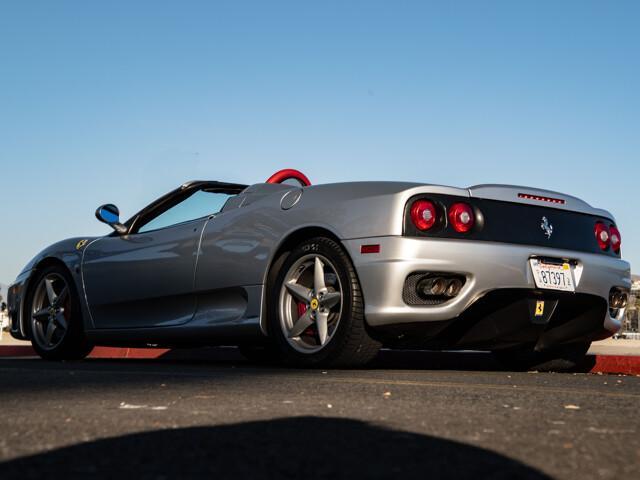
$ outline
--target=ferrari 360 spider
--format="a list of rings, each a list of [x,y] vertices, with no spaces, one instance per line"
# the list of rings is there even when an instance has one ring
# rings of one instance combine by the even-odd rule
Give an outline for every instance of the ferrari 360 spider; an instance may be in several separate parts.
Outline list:
[[[110,234],[95,238],[73,238],[49,246],[28,263],[8,292],[12,336],[30,340],[38,354],[45,359],[78,359],[87,355],[94,345],[172,347],[210,345],[237,345],[250,357],[277,359],[296,366],[354,366],[368,363],[381,347],[419,349],[475,349],[495,352],[497,358],[516,369],[557,362],[572,365],[583,357],[592,341],[610,336],[621,327],[630,286],[630,265],[621,258],[621,235],[611,214],[568,195],[520,186],[482,185],[465,189],[417,183],[369,182],[311,185],[307,177],[295,170],[283,170],[264,183],[251,185],[206,181],[190,181],[152,203],[123,223],[117,207],[109,203],[96,209],[97,219],[113,228]]]

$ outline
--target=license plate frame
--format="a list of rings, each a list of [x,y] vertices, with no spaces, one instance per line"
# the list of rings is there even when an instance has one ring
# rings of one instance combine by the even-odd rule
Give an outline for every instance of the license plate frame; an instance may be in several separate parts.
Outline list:
[[[568,262],[561,262],[553,263],[537,258],[531,258],[529,262],[536,287],[541,289],[568,292],[575,292],[575,279],[573,266]]]

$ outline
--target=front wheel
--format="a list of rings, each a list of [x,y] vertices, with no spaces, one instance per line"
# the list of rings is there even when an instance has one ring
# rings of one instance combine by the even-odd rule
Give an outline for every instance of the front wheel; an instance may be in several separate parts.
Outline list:
[[[544,371],[561,371],[574,370],[584,363],[586,355],[590,347],[591,342],[580,342],[563,345],[547,351],[537,352],[531,348],[525,349],[513,349],[494,351],[494,355],[500,364],[507,368],[519,371],[533,370]]]
[[[29,292],[26,304],[30,307],[27,311],[28,317],[27,327],[33,348],[42,359],[53,360],[75,360],[84,358],[90,352],[92,347],[85,337],[79,300],[73,280],[67,270],[61,266],[52,266],[42,270],[34,280],[33,285]]]
[[[364,365],[375,357],[381,345],[368,334],[364,317],[364,302],[358,279],[350,259],[338,243],[326,237],[318,237],[302,242],[288,255],[269,290],[269,333],[286,362],[295,366],[312,367],[337,366],[350,367]]]

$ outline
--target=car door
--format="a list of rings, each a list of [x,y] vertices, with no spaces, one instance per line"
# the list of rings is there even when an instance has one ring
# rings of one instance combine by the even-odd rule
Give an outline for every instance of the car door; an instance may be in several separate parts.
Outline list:
[[[206,222],[206,218],[154,231],[122,236],[102,238],[89,246],[85,252],[83,266],[83,276],[88,305],[95,328],[128,328],[175,325],[187,322],[195,312],[195,298],[193,294],[193,278],[200,232]]]
[[[95,329],[132,328],[174,326],[188,322],[195,315],[196,299],[194,292],[194,278],[201,235],[210,215],[218,212],[228,195],[202,191],[193,193],[167,208],[163,205],[145,216],[144,220],[133,222],[134,227],[124,235],[104,237],[90,244],[85,250],[82,271],[87,301]]]

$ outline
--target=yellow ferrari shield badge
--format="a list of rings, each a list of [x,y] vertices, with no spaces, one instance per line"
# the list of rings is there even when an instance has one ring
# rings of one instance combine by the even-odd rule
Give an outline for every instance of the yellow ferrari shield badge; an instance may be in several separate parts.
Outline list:
[[[79,250],[83,248],[88,242],[88,240],[84,239],[82,240],[80,240],[76,245],[76,250]]]
[[[544,314],[544,310],[545,302],[543,301],[538,301],[536,302],[535,315],[536,317],[543,316]]]

